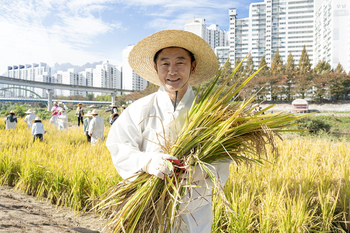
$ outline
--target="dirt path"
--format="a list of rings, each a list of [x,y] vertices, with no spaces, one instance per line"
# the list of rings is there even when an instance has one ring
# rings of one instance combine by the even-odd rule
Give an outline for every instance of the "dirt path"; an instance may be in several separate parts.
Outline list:
[[[0,186],[0,232],[4,232],[15,233],[19,232],[46,233],[70,232],[77,233],[75,232],[86,233],[98,233],[103,227],[106,221],[102,220],[90,213],[80,213],[80,215],[66,208],[56,209],[55,207],[44,201],[39,201],[34,197],[22,194],[21,193],[12,191],[11,188],[4,186]]]

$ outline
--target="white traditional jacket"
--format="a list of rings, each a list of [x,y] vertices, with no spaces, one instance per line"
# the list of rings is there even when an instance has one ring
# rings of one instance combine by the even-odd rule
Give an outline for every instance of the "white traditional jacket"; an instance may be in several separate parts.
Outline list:
[[[98,140],[99,139],[104,140],[104,121],[102,117],[96,116],[92,118],[89,124],[88,132],[92,134],[91,137],[91,144],[94,145]]]
[[[36,116],[35,114],[31,113],[32,114],[28,114],[24,119],[24,123],[25,121],[28,125],[29,130],[32,126],[32,122],[30,121],[35,120]]]
[[[176,139],[185,121],[195,96],[190,85],[174,112],[174,105],[162,85],[157,92],[140,99],[129,106],[112,126],[109,132],[106,145],[112,156],[113,163],[120,176],[125,179],[137,173],[147,164],[149,157],[152,153],[159,152],[163,153],[158,145],[165,142],[161,141],[164,136],[173,143]],[[210,230],[211,222],[211,199],[208,195],[205,199],[201,198],[191,202],[187,207],[188,211],[182,213],[194,212],[200,209],[208,211],[202,215],[208,215],[210,226],[205,228]],[[229,174],[229,163],[212,164],[218,171],[222,182],[225,182]],[[197,188],[193,194],[192,199],[201,194],[210,195],[211,189]],[[198,185],[205,187],[205,181],[200,181]],[[200,230],[201,231],[189,231],[192,232],[208,232]],[[210,205],[206,208],[200,208],[207,205]],[[193,220],[189,225],[195,224]],[[165,133],[162,131],[164,126]]]

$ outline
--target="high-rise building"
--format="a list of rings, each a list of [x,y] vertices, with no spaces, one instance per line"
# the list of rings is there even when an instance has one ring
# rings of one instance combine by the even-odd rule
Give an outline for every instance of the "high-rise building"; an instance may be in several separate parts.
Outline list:
[[[301,1],[291,0],[265,0],[264,2],[254,3],[250,5],[248,18],[237,19],[236,8],[229,9],[230,29],[229,34],[230,60],[233,66],[238,57],[241,61],[247,53],[251,51],[255,67],[258,66],[262,56],[265,55],[266,63],[271,63],[278,47],[279,53],[286,63],[289,51],[292,53],[295,63],[298,64],[304,44],[308,53],[311,63],[313,63],[313,59],[314,9],[314,0],[305,0]]]
[[[229,46],[219,46],[221,47],[216,47],[215,50],[215,54],[217,55],[220,67],[222,67],[226,61],[229,57]]]
[[[45,82],[51,82],[51,68],[45,63],[39,62],[41,63],[35,63],[23,65],[18,65],[8,66],[6,74],[7,77],[26,80]],[[15,89],[10,89],[5,92],[5,97],[34,97],[34,94],[31,92],[34,92],[44,98],[48,97],[46,91],[38,88],[22,86],[16,86]],[[13,85],[5,85],[5,87],[13,87]],[[22,90],[24,89],[30,90],[31,91]]]
[[[315,66],[321,59],[329,63],[333,69],[337,67],[339,62],[348,73],[350,69],[350,4],[349,0],[319,0],[315,2],[315,23],[314,50]]]
[[[123,50],[122,55],[123,55],[122,62],[122,87],[123,89],[139,91],[143,90],[147,87],[148,81],[147,81],[141,77],[134,71],[132,69],[129,64],[128,59],[131,49],[132,51],[133,46],[128,46]]]
[[[115,88],[121,88],[121,74],[120,70],[117,69],[117,67],[111,65],[108,61],[104,61],[101,65],[97,65],[95,69],[93,69],[93,85],[94,87]],[[103,93],[93,93],[96,95],[100,95]]]
[[[62,84],[73,85],[78,85],[78,82],[79,74],[75,72],[75,68],[71,68],[66,71],[59,72],[62,74]],[[61,90],[62,96],[67,96],[78,95],[79,93],[78,91],[70,90]]]
[[[199,18],[192,18],[187,20],[183,30],[191,32],[199,36],[203,39],[210,45],[213,50],[217,47],[227,46],[227,39],[226,32],[220,29],[219,29],[218,25],[213,24],[208,27],[207,27],[205,23],[205,19]]]

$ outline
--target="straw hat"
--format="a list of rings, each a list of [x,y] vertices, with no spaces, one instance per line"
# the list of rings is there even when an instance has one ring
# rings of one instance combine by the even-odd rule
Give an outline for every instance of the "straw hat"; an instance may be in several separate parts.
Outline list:
[[[11,115],[11,113],[15,114],[14,110],[11,110],[10,113]]]
[[[111,116],[112,120],[116,114],[117,115],[119,116],[119,113],[117,112],[116,112],[112,114]]]
[[[126,107],[124,104],[121,106],[125,108]]]
[[[113,107],[117,107],[117,104],[116,106],[114,102],[113,104],[109,105],[109,106],[113,108]]]
[[[170,47],[177,47],[184,48],[193,53],[197,64],[196,66],[195,73],[189,78],[189,84],[192,86],[199,84],[213,77],[217,72],[219,67],[218,60],[214,52],[207,42],[200,37],[190,32],[179,30],[164,30],[151,35],[138,42],[131,51],[129,57],[129,64],[134,71],[143,78],[157,85],[162,85],[154,68],[154,56],[159,50]]]
[[[83,116],[88,117],[92,116],[91,112],[93,111],[88,111],[88,113]]]
[[[37,122],[42,122],[41,118],[40,117],[36,117],[35,119],[31,121],[32,123]]]
[[[81,103],[81,102],[76,105],[78,106],[84,106],[84,103]]]
[[[32,113],[31,109],[29,109],[24,113],[30,114],[35,112],[33,111]]]
[[[53,105],[57,105],[57,104],[56,100],[54,103],[53,101]]]
[[[91,115],[98,115],[98,113],[96,109],[95,109],[91,111]]]

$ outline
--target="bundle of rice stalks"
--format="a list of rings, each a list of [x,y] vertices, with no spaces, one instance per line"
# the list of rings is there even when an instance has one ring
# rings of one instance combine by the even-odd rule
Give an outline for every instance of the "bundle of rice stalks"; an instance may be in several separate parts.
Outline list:
[[[110,217],[110,221],[104,230],[115,232],[167,232],[179,229],[181,219],[178,217],[180,213],[179,206],[188,204],[183,201],[183,196],[192,188],[196,186],[191,183],[191,177],[197,165],[207,175],[220,196],[225,201],[225,197],[217,173],[211,163],[234,161],[238,166],[241,161],[262,163],[262,156],[266,150],[266,145],[271,145],[272,150],[275,150],[275,137],[295,120],[303,116],[285,113],[260,114],[273,106],[264,109],[257,113],[253,113],[252,102],[256,95],[245,101],[237,101],[235,98],[239,92],[258,71],[248,78],[241,84],[237,82],[225,91],[226,84],[236,72],[238,66],[229,78],[219,88],[215,88],[222,71],[219,71],[211,85],[203,90],[199,90],[189,112],[188,117],[175,143],[171,145],[169,141],[162,145],[163,152],[177,157],[186,168],[189,174],[186,180],[182,179],[182,170],[175,164],[169,164],[170,167],[175,169],[176,176],[168,177],[164,180],[145,173],[139,174],[114,186],[102,196],[96,207],[97,210]],[[226,211],[230,211],[229,205]]]

